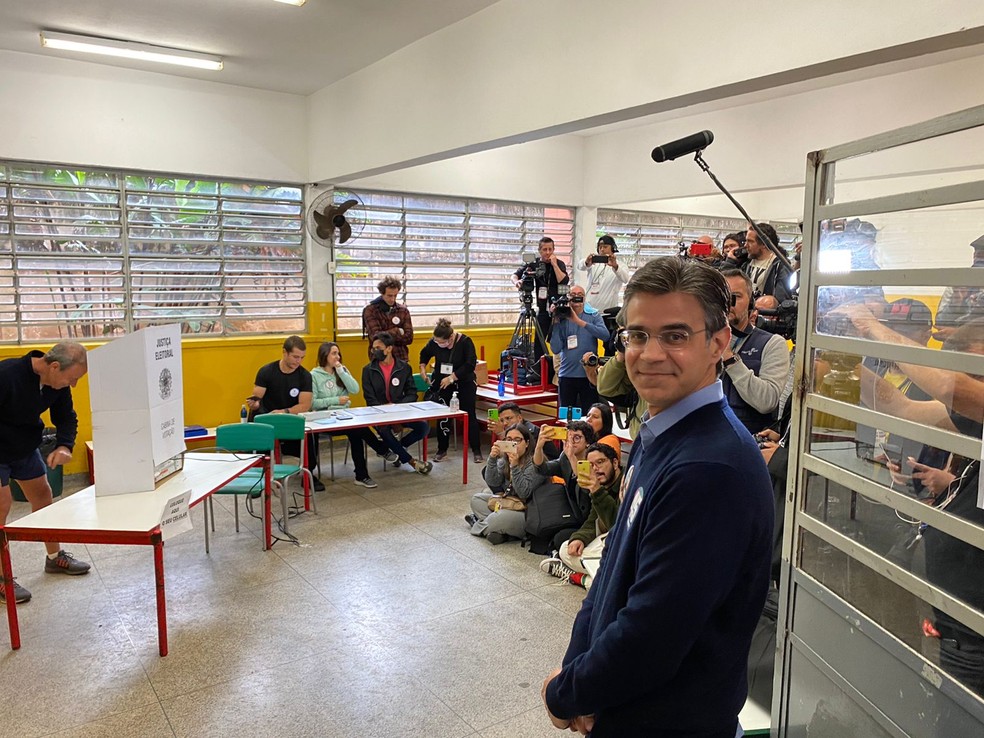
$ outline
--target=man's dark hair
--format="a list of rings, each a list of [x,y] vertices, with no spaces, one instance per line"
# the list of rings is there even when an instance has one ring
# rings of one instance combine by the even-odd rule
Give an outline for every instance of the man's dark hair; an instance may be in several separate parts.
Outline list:
[[[378,340],[385,346],[389,347],[395,345],[395,341],[393,337],[390,333],[383,331],[376,333],[373,337],[373,342]]]
[[[584,436],[586,442],[589,446],[597,441],[597,435],[593,427],[586,421],[581,420],[568,422],[566,427],[568,431],[580,431]]]
[[[306,352],[306,343],[300,336],[292,335],[285,340],[282,349],[288,353],[292,353],[296,348]]]
[[[632,298],[639,294],[663,295],[677,292],[691,295],[698,300],[704,312],[704,321],[708,339],[727,325],[727,314],[730,308],[731,296],[727,283],[719,271],[696,260],[687,260],[672,256],[654,258],[637,270],[625,287],[623,305],[627,306]]]
[[[617,245],[613,237],[607,234],[605,234],[598,238],[596,249],[597,251],[597,246],[603,245],[607,245],[611,247],[614,253],[618,253]]]
[[[731,240],[735,241],[740,245],[738,246],[743,246],[745,242],[746,236],[745,232],[734,232],[726,235],[722,240],[722,246],[725,241]]]
[[[522,416],[522,411],[519,405],[514,402],[507,402],[499,405],[498,409],[499,413],[506,411],[511,411],[521,416]]]
[[[755,292],[753,283],[747,274],[740,270],[732,268],[719,270],[721,274],[725,279],[732,278],[740,278],[745,285],[749,300],[752,301]]]
[[[545,236],[539,240],[538,245],[541,244],[547,243],[554,244],[554,240],[551,237]]]
[[[613,447],[605,443],[600,443],[596,442],[589,445],[585,452],[588,453],[595,451],[602,453],[604,455],[614,464],[617,460],[620,465],[620,453],[616,451]]]
[[[767,223],[758,223],[754,225],[758,230],[768,238],[776,248],[780,247],[779,239],[776,231],[773,226]],[[768,248],[764,242],[762,245]]]
[[[386,276],[377,285],[378,292],[382,295],[386,292],[387,289],[394,289],[400,290],[402,286],[401,281],[391,276]]]

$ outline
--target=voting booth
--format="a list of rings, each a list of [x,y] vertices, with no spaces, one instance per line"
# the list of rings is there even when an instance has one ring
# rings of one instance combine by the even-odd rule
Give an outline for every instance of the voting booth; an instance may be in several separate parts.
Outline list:
[[[92,421],[96,496],[152,491],[159,480],[181,469],[182,455],[185,450],[184,433],[182,367],[180,326],[176,324],[143,329],[88,352],[88,370]]]

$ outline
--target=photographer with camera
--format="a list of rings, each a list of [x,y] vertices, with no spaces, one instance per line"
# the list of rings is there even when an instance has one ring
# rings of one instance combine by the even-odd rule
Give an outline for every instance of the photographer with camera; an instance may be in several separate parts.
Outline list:
[[[559,405],[566,407],[580,407],[583,413],[587,413],[591,405],[599,400],[597,391],[587,378],[581,360],[586,351],[596,351],[598,340],[605,341],[610,335],[600,314],[595,311],[589,313],[585,308],[585,292],[583,287],[574,286],[567,295],[558,298],[549,306],[553,317],[553,327],[550,333],[550,346],[553,352],[561,356],[558,385]]]
[[[619,264],[616,255],[618,251],[616,243],[612,236],[605,234],[598,239],[595,255],[588,256],[584,261],[577,264],[578,271],[587,271],[586,297],[592,307],[602,312],[620,306],[622,289],[629,277],[628,270]]]
[[[742,269],[752,281],[753,291],[761,294],[774,295],[780,303],[793,297],[789,284],[790,270],[761,240],[755,228],[750,227],[746,233],[745,246],[749,259]],[[780,248],[778,236],[774,228],[766,223],[759,223],[754,226],[765,235],[776,248]]]
[[[774,422],[779,400],[789,369],[789,354],[785,341],[781,336],[763,331],[751,324],[751,282],[745,274],[737,270],[721,271],[731,292],[733,302],[727,318],[732,330],[732,338],[723,356],[724,371],[721,377],[725,397],[738,420],[754,435]]]
[[[548,311],[549,301],[558,297],[560,293],[560,285],[568,285],[570,280],[565,263],[555,256],[555,245],[552,238],[545,236],[540,239],[538,247],[539,258],[518,268],[511,278],[514,285],[521,293],[521,300],[525,306],[532,306],[535,299],[537,311],[537,323],[541,335],[545,342],[550,334],[551,317]],[[543,355],[544,350],[539,341],[534,341],[534,351],[536,360]]]
[[[393,357],[398,360],[407,362],[409,358],[408,346],[413,342],[413,328],[410,314],[406,305],[397,303],[397,297],[402,286],[400,280],[387,276],[377,284],[380,295],[363,308],[362,316],[363,338],[370,340],[368,355],[371,360],[373,356],[372,340],[379,332],[387,332],[393,339]]]

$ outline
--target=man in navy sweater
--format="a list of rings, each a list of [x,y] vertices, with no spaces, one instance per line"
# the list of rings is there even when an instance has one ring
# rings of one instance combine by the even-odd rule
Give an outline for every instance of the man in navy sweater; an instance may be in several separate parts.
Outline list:
[[[628,375],[649,409],[629,458],[622,485],[623,502],[608,538],[599,573],[577,616],[563,666],[544,680],[543,698],[553,724],[601,738],[733,738],[746,693],[746,666],[751,637],[765,601],[769,580],[773,522],[772,490],[767,469],[754,441],[727,405],[718,376],[731,335],[726,318],[731,299],[727,283],[717,271],[696,261],[667,257],[653,260],[637,271],[625,289],[626,329],[621,332]]]
[[[16,479],[34,512],[52,503],[52,491],[46,476],[45,465],[52,469],[71,460],[79,422],[73,406],[71,389],[87,371],[86,349],[79,343],[61,342],[46,353],[31,351],[22,358],[0,361],[0,525],[5,523],[12,504],[10,480]],[[48,553],[44,567],[45,572],[78,575],[87,573],[91,566],[62,550],[57,542],[44,542]],[[56,429],[56,447],[43,460],[38,449],[44,428],[40,415],[50,409],[50,417]],[[25,587],[13,582],[15,602],[27,602],[32,595]],[[0,574],[0,601],[7,600]]]

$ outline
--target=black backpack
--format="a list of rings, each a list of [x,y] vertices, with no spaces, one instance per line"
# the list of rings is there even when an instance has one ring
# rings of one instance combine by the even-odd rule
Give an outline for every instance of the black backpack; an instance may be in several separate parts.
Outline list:
[[[548,553],[551,549],[553,537],[562,530],[579,528],[586,518],[580,504],[573,504],[567,487],[549,480],[536,488],[527,501],[526,520],[525,527],[530,551],[534,553]]]

